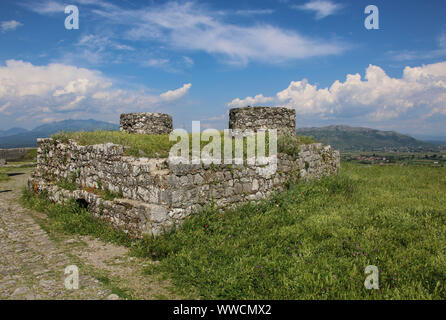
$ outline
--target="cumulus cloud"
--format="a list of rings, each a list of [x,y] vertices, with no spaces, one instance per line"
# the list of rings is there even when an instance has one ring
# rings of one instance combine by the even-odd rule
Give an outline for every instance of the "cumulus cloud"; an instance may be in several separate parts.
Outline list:
[[[303,5],[292,5],[292,8],[302,10],[315,12],[316,14],[316,18],[317,20],[322,19],[330,15],[332,15],[338,12],[343,6],[343,5],[335,3],[331,1],[325,0],[313,0],[309,2],[308,2]]]
[[[15,20],[12,20],[8,21],[2,21],[0,24],[0,28],[2,31],[3,32],[12,31],[19,27],[20,26],[24,25],[23,24]]]
[[[129,111],[148,111],[153,110],[167,103],[172,102],[185,96],[192,85],[188,83],[176,90],[170,90],[160,95],[148,94],[143,91],[117,89],[113,87],[113,80],[106,77],[98,71],[62,64],[52,64],[41,66],[37,66],[28,62],[13,60],[8,60],[4,66],[0,66],[0,113],[4,115],[16,114],[18,121],[34,121],[41,122],[45,119],[54,118],[83,117],[100,116],[104,118],[115,119],[120,112]]]
[[[271,97],[266,97],[262,94],[259,94],[254,97],[249,96],[243,99],[235,98],[230,104],[229,102],[229,106],[233,107],[237,107],[252,106],[258,104],[267,104],[271,103],[275,101],[275,98]]]
[[[302,118],[309,117],[327,118],[340,120],[351,119],[360,119],[374,122],[399,118],[427,118],[437,114],[446,115],[446,62],[432,64],[415,67],[405,67],[401,78],[395,78],[388,76],[382,68],[372,65],[367,68],[363,80],[360,74],[349,74],[344,82],[337,80],[328,88],[319,88],[314,84],[309,83],[306,79],[291,82],[287,89],[279,92],[273,97],[266,97],[260,94],[253,98],[249,97],[242,99],[238,98],[229,103],[229,107],[240,107],[258,104],[267,104],[287,107],[296,109],[296,113]]]
[[[192,85],[191,83],[187,83],[189,84],[184,84],[181,88],[174,90],[170,90],[160,95],[160,97],[164,100],[169,101],[176,100],[182,97],[187,94]]]

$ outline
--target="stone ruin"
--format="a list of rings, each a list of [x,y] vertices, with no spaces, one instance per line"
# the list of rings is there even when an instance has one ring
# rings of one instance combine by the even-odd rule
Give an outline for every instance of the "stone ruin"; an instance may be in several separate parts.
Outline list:
[[[337,173],[340,167],[340,159],[339,152],[319,143],[300,146],[299,154],[295,157],[279,153],[277,157],[277,170],[269,172],[265,166],[255,164],[233,165],[180,164],[172,162],[167,158],[150,158],[126,156],[125,151],[127,147],[110,143],[82,146],[71,140],[67,142],[47,138],[38,140],[37,167],[28,182],[28,188],[35,193],[45,192],[52,201],[62,204],[69,199],[74,199],[87,206],[94,216],[127,233],[132,237],[157,236],[173,226],[179,226],[190,215],[213,202],[220,209],[251,201],[258,201],[267,197],[273,192],[282,190],[291,177],[308,180]],[[295,128],[295,113],[290,109],[260,108],[231,109],[230,127],[236,129],[250,129],[274,127],[289,133]],[[142,133],[167,133],[171,128],[171,116],[156,114],[128,114],[121,116],[121,130]],[[64,189],[59,182],[70,180],[76,186],[75,190]],[[104,199],[103,190],[119,195],[111,200]],[[279,119],[275,119],[272,115],[277,115]]]
[[[296,113],[294,109],[279,107],[246,107],[244,108],[234,108],[229,110],[229,129],[236,129],[244,131],[249,129],[255,131],[259,129],[277,129],[279,134],[286,134],[291,135],[296,134]]]
[[[171,115],[160,113],[145,113],[135,113],[121,114],[120,119],[120,131],[131,133],[144,134],[169,134],[173,129],[173,123]]]
[[[6,159],[0,159],[0,167],[6,165]]]

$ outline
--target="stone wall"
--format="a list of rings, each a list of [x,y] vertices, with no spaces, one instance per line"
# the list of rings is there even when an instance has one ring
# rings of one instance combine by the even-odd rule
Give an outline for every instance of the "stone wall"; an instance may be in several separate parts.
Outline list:
[[[125,147],[111,143],[91,146],[81,146],[72,141],[65,143],[48,138],[38,140],[37,167],[27,186],[37,194],[45,190],[54,202],[63,202],[70,198],[85,201],[94,215],[99,218],[135,237],[146,235],[157,235],[174,225],[180,225],[185,218],[195,211],[212,202],[222,208],[249,201],[255,201],[265,198],[275,191],[282,190],[287,180],[294,176],[303,179],[313,179],[336,173],[340,166],[339,152],[321,144],[302,145],[297,159],[281,153],[277,158],[277,171],[270,166],[244,165],[220,165],[214,166],[175,164],[166,159],[139,158],[124,156]],[[107,200],[103,199],[106,191],[120,196]],[[63,187],[69,181],[75,188]]]
[[[254,131],[260,128],[265,129],[277,129],[279,134],[295,134],[296,130],[296,113],[294,109],[279,107],[247,107],[243,108],[234,108],[229,110],[229,129],[236,129],[245,130],[250,129]]]
[[[129,113],[127,114],[121,114],[120,119],[120,131],[131,133],[146,134],[169,134],[173,129],[173,123],[171,115],[160,113]]]

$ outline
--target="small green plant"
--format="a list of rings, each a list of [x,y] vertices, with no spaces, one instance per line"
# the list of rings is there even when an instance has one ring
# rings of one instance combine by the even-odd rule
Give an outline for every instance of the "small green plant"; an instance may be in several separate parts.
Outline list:
[[[98,179],[97,182],[98,189],[101,190],[103,189],[102,182],[102,180],[100,179]]]
[[[104,200],[112,201],[116,198],[123,198],[123,193],[121,188],[118,193],[113,192],[107,189],[106,189],[101,192],[101,195]]]
[[[299,136],[282,135],[278,137],[277,144],[277,151],[280,153],[288,154],[294,158],[297,158],[299,154],[300,148],[301,145],[306,144],[310,144],[315,142],[313,138],[312,137],[300,136]]]
[[[101,201],[99,205],[99,211],[100,215],[102,215],[104,211],[105,207],[102,201]]]
[[[72,191],[79,189],[76,183],[75,180],[68,178],[63,178],[56,182],[56,184],[57,186],[65,190]]]

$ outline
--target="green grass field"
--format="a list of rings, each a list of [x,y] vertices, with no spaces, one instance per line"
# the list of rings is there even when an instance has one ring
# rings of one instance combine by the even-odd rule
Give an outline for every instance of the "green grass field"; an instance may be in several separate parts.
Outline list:
[[[389,165],[385,166],[369,166],[343,162],[341,174],[315,182],[290,185],[288,189],[257,205],[245,205],[235,210],[221,211],[211,208],[190,217],[180,229],[155,239],[127,242],[118,235],[103,231],[103,225],[90,220],[72,218],[46,206],[45,210],[54,210],[51,216],[65,232],[88,232],[103,238],[102,231],[110,241],[122,242],[132,247],[133,254],[161,261],[146,270],[146,274],[159,274],[169,277],[178,290],[187,294],[192,287],[200,298],[209,299],[446,299],[446,168]],[[364,270],[370,264],[379,268],[379,290],[367,290],[364,286]],[[32,208],[35,198],[28,195],[25,200]]]
[[[14,167],[0,167],[0,182],[6,181],[10,180],[10,174],[14,174],[18,169],[29,168],[34,167],[34,164],[26,163],[17,162],[13,163],[16,166]]]
[[[5,173],[0,172],[0,182],[7,181],[10,179],[8,175]]]

